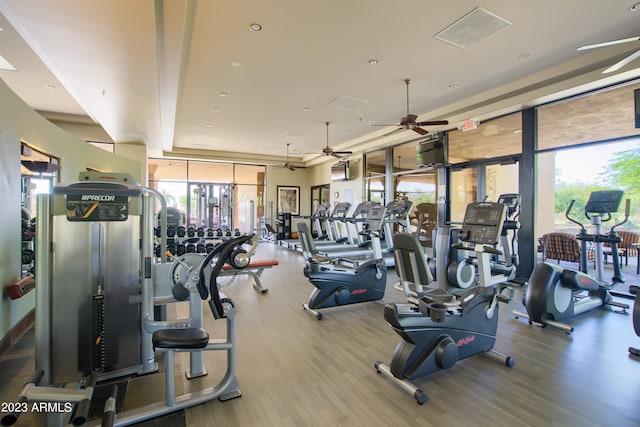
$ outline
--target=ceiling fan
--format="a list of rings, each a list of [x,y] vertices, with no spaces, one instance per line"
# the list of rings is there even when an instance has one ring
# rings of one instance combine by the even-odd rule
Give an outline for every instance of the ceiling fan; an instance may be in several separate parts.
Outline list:
[[[640,36],[636,36],[628,38],[615,40],[582,46],[576,49],[579,51],[586,50],[620,44],[637,41],[640,40]],[[640,49],[630,55],[619,61],[615,64],[601,72],[604,74],[610,73],[618,70],[639,57],[640,57]]]
[[[412,130],[417,133],[421,135],[425,135],[429,132],[421,127],[426,126],[447,125],[449,122],[446,120],[426,121],[420,122],[415,122],[418,116],[413,114],[409,114],[409,89],[410,79],[406,78],[404,81],[406,85],[406,94],[407,112],[406,116],[402,118],[399,124],[377,124],[373,126],[398,126],[406,128],[404,129]]]
[[[323,148],[322,153],[323,154],[327,156],[332,156],[337,158],[341,158],[345,155],[353,154],[352,153],[352,151],[336,151],[332,148],[329,145],[329,126],[330,122],[325,122],[326,126],[326,147]]]
[[[301,166],[295,165],[289,161],[289,149],[290,143],[287,143],[286,160],[286,161],[283,166],[284,168],[289,170],[292,171],[296,169],[299,169],[306,168],[306,166]]]

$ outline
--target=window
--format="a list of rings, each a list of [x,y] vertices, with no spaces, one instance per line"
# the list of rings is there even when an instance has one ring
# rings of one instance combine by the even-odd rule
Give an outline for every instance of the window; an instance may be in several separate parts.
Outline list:
[[[176,207],[184,213],[187,224],[191,224],[213,228],[238,229],[243,232],[250,232],[258,226],[258,219],[265,216],[265,184],[266,166],[202,161],[167,159],[149,159],[149,185],[165,196],[168,206]]]

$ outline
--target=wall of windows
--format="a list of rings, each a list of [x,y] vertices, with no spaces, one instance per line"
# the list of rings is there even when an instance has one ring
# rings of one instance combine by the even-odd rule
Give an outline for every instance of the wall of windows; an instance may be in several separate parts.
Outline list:
[[[578,232],[578,227],[565,219],[565,211],[571,199],[576,199],[576,208],[571,211],[585,222],[589,222],[579,208],[584,205],[591,191],[603,189],[623,189],[626,198],[631,198],[631,220],[621,228],[637,230],[640,222],[640,182],[634,178],[628,179],[640,165],[634,162],[640,152],[640,129],[635,127],[634,91],[640,89],[640,83],[636,82],[597,91],[537,108],[536,200],[535,233],[536,238],[553,231]]]
[[[184,213],[186,225],[193,225],[213,228],[230,229],[238,229],[243,232],[249,232],[259,226],[259,218],[265,215],[266,166],[170,159],[149,159],[148,167],[149,175],[149,186],[162,193],[165,197],[169,206],[177,208]]]

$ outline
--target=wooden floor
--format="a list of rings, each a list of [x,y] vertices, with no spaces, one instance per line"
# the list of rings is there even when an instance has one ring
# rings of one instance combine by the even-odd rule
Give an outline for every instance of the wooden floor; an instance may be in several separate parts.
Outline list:
[[[634,335],[631,316],[600,309],[572,319],[575,330],[570,336],[559,330],[532,326],[510,314],[513,309],[523,309],[519,293],[510,304],[501,305],[496,350],[515,357],[515,367],[508,368],[483,357],[473,357],[460,362],[450,370],[437,373],[414,382],[428,393],[429,399],[423,406],[375,371],[374,363],[378,360],[389,362],[399,338],[383,320],[383,302],[366,303],[323,310],[324,318],[321,322],[301,308],[313,288],[301,273],[303,260],[301,255],[269,243],[262,243],[254,259],[278,258],[280,265],[263,273],[263,283],[270,291],[261,295],[253,289],[247,277],[238,278],[223,290],[237,306],[238,379],[243,394],[240,398],[224,402],[215,401],[185,410],[185,423],[189,426],[455,426],[466,425],[524,426],[640,426],[640,359],[628,355],[628,345],[640,346],[640,337]],[[0,402],[11,401],[33,367],[31,359],[16,366],[0,365]],[[217,382],[224,370],[224,356],[210,352],[205,356],[209,375],[203,379],[178,381],[179,386],[189,388]],[[127,406],[152,395],[162,398],[162,380],[152,375],[140,379],[127,398]],[[390,271],[385,301],[403,301],[402,295],[391,286],[397,277]],[[224,334],[224,325],[214,321],[206,310],[207,328],[214,337]],[[29,356],[29,345],[21,342],[13,352]],[[635,266],[624,267],[635,274]]]

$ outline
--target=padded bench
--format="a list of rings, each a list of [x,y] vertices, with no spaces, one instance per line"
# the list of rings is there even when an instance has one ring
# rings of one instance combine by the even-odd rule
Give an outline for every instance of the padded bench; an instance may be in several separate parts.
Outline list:
[[[254,281],[253,286],[263,294],[268,292],[268,288],[263,288],[260,277],[264,270],[270,268],[279,264],[278,260],[274,259],[266,259],[262,260],[258,260],[252,261],[245,267],[241,269],[237,269],[227,263],[224,266],[218,277],[247,275],[252,277]]]

